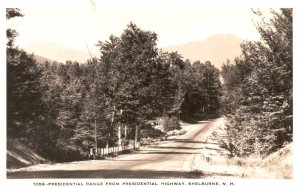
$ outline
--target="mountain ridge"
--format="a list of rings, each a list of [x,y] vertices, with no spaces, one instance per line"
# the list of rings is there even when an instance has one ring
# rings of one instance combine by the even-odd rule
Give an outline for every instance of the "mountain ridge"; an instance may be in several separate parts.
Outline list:
[[[33,42],[23,48],[29,53],[33,53],[38,56],[44,57],[44,58],[59,62],[64,62],[68,60],[81,62],[82,63],[87,61],[90,57],[88,53],[77,49],[75,49],[65,46],[55,43],[43,41],[39,41],[37,42]]]
[[[161,47],[164,51],[173,52],[177,51],[181,55],[186,59],[188,59],[193,62],[198,60],[202,62],[209,61],[218,68],[221,69],[222,64],[228,60],[233,61],[235,57],[239,56],[241,53],[240,45],[243,41],[242,39],[232,34],[217,34],[204,39],[205,40],[187,42],[183,44],[179,45],[169,46],[165,47]],[[43,57],[44,58],[59,62],[65,62],[66,60],[77,61],[83,63],[87,61],[90,57],[88,53],[80,50],[74,49],[54,43],[41,41],[39,42],[34,42],[25,47],[25,50],[30,53],[34,53],[34,55]]]
[[[173,52],[177,51],[180,54],[185,58],[193,62],[198,60],[202,62],[209,61],[213,64],[218,68],[221,69],[222,64],[228,60],[233,61],[235,57],[239,56],[241,53],[240,45],[244,40],[232,34],[217,34],[204,39],[205,40],[187,42],[181,45],[169,46],[162,48],[169,52]]]

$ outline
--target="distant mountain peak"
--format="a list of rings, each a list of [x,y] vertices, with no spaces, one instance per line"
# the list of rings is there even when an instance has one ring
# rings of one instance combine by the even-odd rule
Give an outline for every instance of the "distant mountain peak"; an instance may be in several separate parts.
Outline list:
[[[228,60],[233,61],[235,57],[239,56],[241,53],[240,45],[243,40],[235,35],[228,33],[230,34],[216,34],[209,37],[203,40],[190,42],[180,45],[165,47],[164,50],[171,52],[176,51],[184,57],[188,59],[192,62],[199,60],[202,62],[204,62],[208,60],[212,62],[216,67],[220,69],[223,63]]]

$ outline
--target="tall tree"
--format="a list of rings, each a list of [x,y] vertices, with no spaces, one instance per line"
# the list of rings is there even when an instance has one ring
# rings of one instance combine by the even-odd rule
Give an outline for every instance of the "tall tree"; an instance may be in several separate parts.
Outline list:
[[[236,154],[247,155],[253,153],[269,153],[279,148],[287,141],[291,141],[292,136],[292,117],[293,113],[292,108],[292,70],[293,44],[292,9],[282,9],[279,11],[270,10],[274,17],[267,21],[263,21],[257,24],[257,29],[261,35],[261,41],[257,42],[247,42],[241,45],[243,56],[235,60],[235,65],[224,65],[222,72],[225,83],[224,85],[227,92],[223,95],[229,99],[233,97],[228,90],[236,90],[238,94],[233,103],[228,107],[233,115],[230,119],[231,124],[228,131],[231,143],[236,149]],[[258,11],[254,12],[259,16],[264,16]]]
[[[57,120],[60,109],[62,105],[60,94],[63,90],[63,82],[61,77],[57,73],[57,69],[61,66],[57,63],[45,62],[44,64],[40,64],[39,66],[42,74],[40,78],[41,89],[42,95],[41,100],[43,104],[44,108],[43,114],[46,126],[44,130],[43,136],[44,140],[40,141],[40,144],[43,149],[43,151],[50,155],[50,150],[54,143],[57,139],[58,129],[56,125]]]
[[[184,68],[183,83],[185,92],[184,97],[184,101],[182,107],[182,114],[184,118],[189,118],[197,116],[201,116],[211,114],[218,114],[220,105],[219,101],[221,94],[221,83],[219,77],[219,70],[212,65],[209,61],[202,63],[199,61],[197,61],[192,64],[187,63],[185,70]]]
[[[156,34],[149,31],[143,31],[134,24],[130,23],[119,38],[117,37],[111,36],[109,41],[103,42],[99,42],[100,51],[102,52],[101,60],[104,64],[105,77],[107,78],[105,92],[107,96],[108,110],[111,110],[106,114],[112,114],[118,112],[122,109],[123,115],[115,116],[115,126],[118,122],[127,123],[133,125],[131,129],[134,131],[134,126],[137,125],[147,118],[153,116],[154,110],[152,102],[155,98],[153,94],[152,85],[153,69],[156,65],[155,61],[157,57],[158,51],[157,53],[156,42],[157,38]],[[115,108],[118,111],[114,111]]]
[[[33,137],[29,136],[36,131],[39,127],[39,123],[42,118],[41,110],[38,108],[42,108],[41,103],[41,97],[39,79],[41,75],[36,63],[32,56],[14,46],[14,41],[17,34],[16,30],[8,29],[7,32],[8,41],[7,46],[7,132],[9,136],[14,136],[18,137],[27,136],[29,139]],[[24,16],[21,14],[19,9],[6,9],[7,20],[17,16]]]

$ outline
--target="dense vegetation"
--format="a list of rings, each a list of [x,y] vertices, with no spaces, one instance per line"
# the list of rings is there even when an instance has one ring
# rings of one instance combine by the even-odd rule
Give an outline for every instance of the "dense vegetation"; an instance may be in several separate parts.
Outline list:
[[[220,108],[227,117],[227,138],[223,139],[224,145],[230,151],[232,156],[247,156],[253,154],[268,154],[280,148],[287,142],[292,141],[293,124],[293,26],[292,9],[282,9],[278,11],[272,11],[273,16],[268,22],[260,11],[253,12],[258,16],[262,17],[262,21],[256,24],[262,40],[255,42],[248,41],[241,44],[242,55],[236,58],[233,63],[228,62],[223,65],[221,72],[208,61],[204,63],[197,61],[192,63],[176,52],[167,53],[156,47],[157,37],[156,33],[142,30],[131,22],[120,36],[112,36],[106,41],[99,41],[97,45],[101,53],[100,58],[91,58],[85,63],[81,63],[68,61],[64,63],[50,62],[36,62],[32,56],[13,44],[18,34],[14,29],[7,29],[7,137],[17,138],[49,159],[57,161],[68,161],[86,158],[89,148],[111,146],[118,144],[118,128],[121,128],[123,143],[127,143],[136,138],[136,130],[140,131],[138,138],[159,136],[163,133],[152,128],[147,122],[162,116],[166,121],[163,127],[166,131],[179,128],[179,120],[188,120],[195,117],[218,113]],[[23,16],[19,9],[7,9],[6,15],[8,20],[17,16]],[[222,74],[222,85],[219,79]],[[125,127],[127,131],[125,136]]]
[[[264,155],[275,151],[286,143],[292,141],[293,124],[293,82],[292,78],[293,74],[293,20],[292,9],[282,9],[279,11],[270,11],[274,15],[270,20],[266,20],[260,11],[253,11],[256,15],[262,17],[261,22],[257,23],[257,29],[261,36],[261,40],[257,42],[246,42],[241,45],[242,51],[242,55],[236,58],[233,64],[229,63],[223,65],[221,73],[224,80],[222,101],[223,107],[223,111],[228,115],[227,133],[228,139],[223,143],[231,152],[232,156],[246,156],[252,154],[260,154]]]
[[[177,52],[166,53],[156,47],[157,36],[154,32],[144,31],[131,22],[120,36],[111,36],[106,42],[99,41],[97,45],[102,55],[98,58],[92,58],[85,63],[81,63],[68,61],[64,63],[48,62],[39,63],[34,60],[34,56],[27,53],[13,44],[18,33],[11,29],[7,29],[7,137],[17,138],[49,159],[57,161],[68,161],[86,158],[90,147],[104,147],[118,144],[118,127],[122,128],[122,137],[125,138],[124,128],[127,129],[127,140],[135,139],[137,128],[141,135],[149,136],[151,128],[145,123],[158,117],[163,117],[167,119],[163,129],[168,130],[179,128],[178,120],[185,120],[193,117],[217,113],[220,106],[219,100],[221,95],[221,84],[219,78],[220,72],[208,61],[204,63],[198,61],[193,63],[183,59]],[[7,20],[23,14],[17,9],[7,9]],[[161,134],[152,129],[154,136]]]

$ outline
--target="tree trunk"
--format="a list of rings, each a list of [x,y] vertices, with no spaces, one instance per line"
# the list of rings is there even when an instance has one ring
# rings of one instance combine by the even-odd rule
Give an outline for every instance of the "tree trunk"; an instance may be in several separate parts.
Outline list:
[[[49,152],[50,149],[50,118],[51,112],[49,108],[48,113],[47,128],[47,148]]]
[[[138,127],[136,124],[135,135],[134,148],[135,150],[137,148],[138,134]]]
[[[98,149],[97,142],[97,127],[96,118],[95,120],[95,155],[97,155],[97,147]]]

